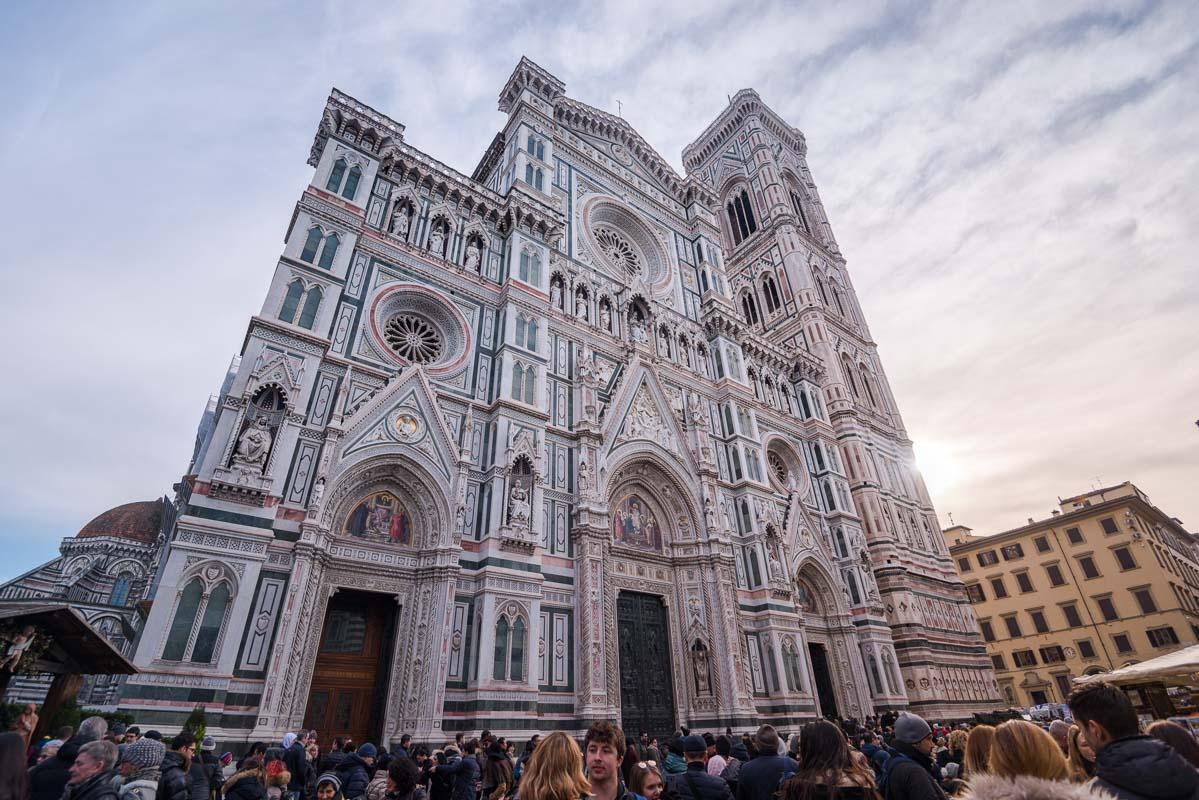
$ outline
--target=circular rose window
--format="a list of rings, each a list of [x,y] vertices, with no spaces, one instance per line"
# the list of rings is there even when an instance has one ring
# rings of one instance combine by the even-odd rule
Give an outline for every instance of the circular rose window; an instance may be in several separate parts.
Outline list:
[[[622,267],[631,275],[641,275],[644,269],[641,256],[633,246],[621,233],[607,226],[597,226],[594,230],[595,239],[605,257],[615,264]]]
[[[415,363],[426,364],[437,360],[443,351],[443,342],[441,334],[427,320],[412,314],[400,314],[390,319],[384,326],[384,337],[389,346],[399,355],[406,360]]]
[[[428,287],[407,283],[397,283],[383,286],[370,304],[370,329],[375,350],[382,356],[403,366],[420,365],[435,374],[446,374],[461,367],[470,351],[471,337],[468,323],[451,299]]]

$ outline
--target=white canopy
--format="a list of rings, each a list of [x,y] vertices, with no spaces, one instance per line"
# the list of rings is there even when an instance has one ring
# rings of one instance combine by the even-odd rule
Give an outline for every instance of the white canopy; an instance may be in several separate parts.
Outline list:
[[[1193,645],[1165,655],[1109,672],[1075,678],[1074,683],[1079,686],[1099,681],[1103,681],[1119,685],[1139,682],[1158,681],[1176,684],[1199,685],[1199,645]]]

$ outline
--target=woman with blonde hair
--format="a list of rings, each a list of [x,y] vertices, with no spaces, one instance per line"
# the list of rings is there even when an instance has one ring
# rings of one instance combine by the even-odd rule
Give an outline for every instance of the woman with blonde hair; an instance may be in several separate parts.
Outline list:
[[[989,772],[990,751],[995,737],[995,726],[980,724],[971,729],[967,736],[963,766],[963,776],[969,779]]]
[[[1037,800],[1052,798],[1064,800],[1079,800],[1109,797],[1105,793],[1092,791],[1088,786],[1068,783],[1069,769],[1062,751],[1050,734],[1033,724],[1023,720],[1009,720],[996,728],[989,756],[989,774],[971,774],[964,798],[975,800]]]
[[[1077,783],[1085,783],[1094,777],[1095,765],[1095,753],[1081,736],[1081,728],[1077,725],[1072,725],[1067,735],[1068,747],[1068,764],[1071,780]]]
[[[521,778],[519,789],[520,800],[577,800],[591,794],[591,785],[582,772],[583,756],[574,740],[563,731],[555,731],[539,741]]]

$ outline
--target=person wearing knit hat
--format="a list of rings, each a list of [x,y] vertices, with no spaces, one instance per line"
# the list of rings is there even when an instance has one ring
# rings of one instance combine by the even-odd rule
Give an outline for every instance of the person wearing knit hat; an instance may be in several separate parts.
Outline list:
[[[879,786],[881,793],[889,800],[945,800],[946,796],[939,782],[939,771],[931,757],[934,744],[934,736],[931,726],[922,717],[904,712],[895,720],[893,746],[896,752],[887,762]]]
[[[157,795],[161,764],[166,748],[161,741],[143,737],[134,742],[121,745],[120,772],[123,778],[119,792],[121,800],[155,800]]]
[[[333,773],[324,773],[317,778],[316,787],[316,800],[343,800],[343,796],[341,792],[341,781],[337,774]]]

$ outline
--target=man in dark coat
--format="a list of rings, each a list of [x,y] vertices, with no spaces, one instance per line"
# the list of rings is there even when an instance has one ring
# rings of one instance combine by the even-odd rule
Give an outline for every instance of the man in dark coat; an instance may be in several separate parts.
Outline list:
[[[355,800],[365,795],[370,780],[377,749],[372,743],[365,743],[354,753],[347,754],[338,765],[336,773],[341,781],[341,793],[345,800]]]
[[[665,789],[683,800],[733,800],[726,782],[721,778],[707,774],[705,760],[707,745],[702,736],[690,735],[682,738],[686,769],[685,773],[668,776]]]
[[[742,765],[738,775],[736,800],[772,800],[778,789],[780,781],[784,774],[794,773],[799,765],[792,759],[778,755],[779,737],[776,730],[771,725],[762,725],[753,739],[755,753],[749,762]]]
[[[930,725],[922,718],[913,714],[903,713],[895,722],[894,750],[896,754],[888,759],[880,783],[884,791],[884,800],[946,800],[946,796],[933,772],[936,768],[931,755],[934,744],[934,736]]]
[[[473,740],[464,744],[464,755],[457,757],[451,757],[448,764],[433,767],[433,775],[444,775],[448,774],[454,776],[454,784],[450,800],[475,800],[476,793],[475,787],[480,778],[481,773],[475,753],[476,744]]]
[[[1076,724],[1081,728],[1082,736],[1096,753],[1095,776],[1089,785],[1092,789],[1102,789],[1120,800],[1193,800],[1199,797],[1199,773],[1174,750],[1158,739],[1140,734],[1139,722],[1134,708],[1123,690],[1110,684],[1101,682],[1076,689],[1070,696],[1068,703]]]
[[[292,797],[303,797],[311,775],[312,767],[308,762],[305,750],[311,736],[312,731],[301,731],[298,735],[289,733],[284,736],[282,743],[285,749],[284,762],[290,774],[290,780],[287,788]]]
[[[29,772],[29,800],[60,800],[69,779],[69,771],[74,762],[81,747],[88,742],[101,739],[107,732],[107,722],[101,717],[89,717],[80,724],[78,732],[66,740],[55,755],[34,766]]]
[[[171,749],[167,750],[163,757],[161,775],[159,781],[158,800],[192,800],[190,786],[190,772],[195,752],[195,738],[190,732],[184,731],[172,738]]]
[[[194,758],[191,773],[192,789],[192,800],[221,800],[221,790],[223,782],[223,765],[215,753],[216,743],[212,736],[205,736],[200,745],[198,757]]]
[[[62,800],[117,800],[118,794],[113,785],[116,774],[114,769],[118,755],[118,748],[114,743],[107,741],[90,741],[81,746],[69,770],[69,780]]]

